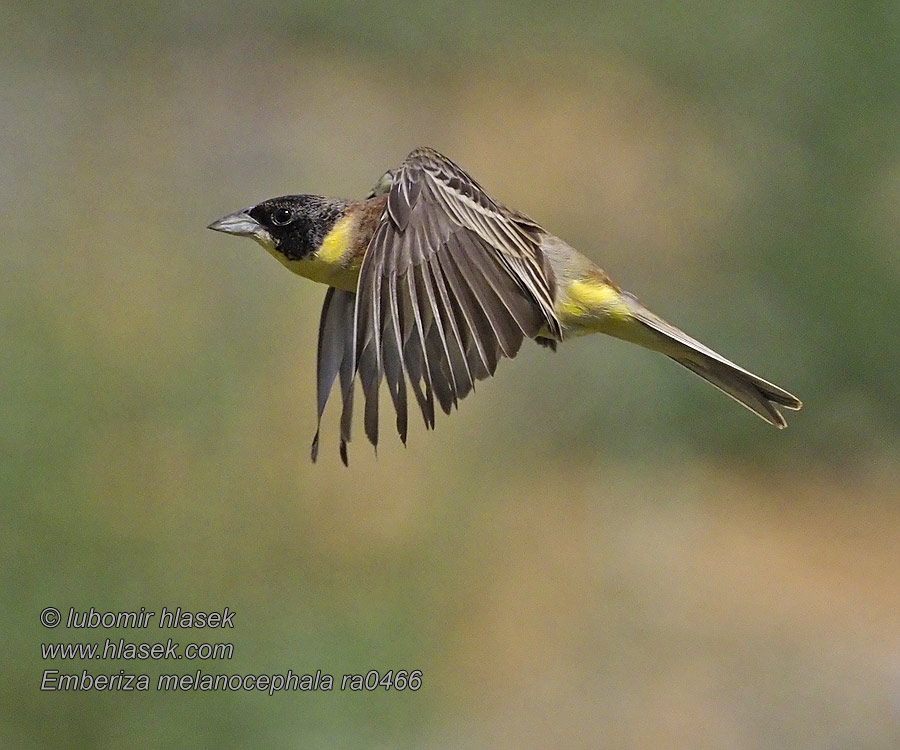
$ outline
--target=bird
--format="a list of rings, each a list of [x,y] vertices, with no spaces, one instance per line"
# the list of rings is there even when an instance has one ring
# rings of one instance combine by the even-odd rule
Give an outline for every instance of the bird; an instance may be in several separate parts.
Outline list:
[[[476,382],[494,375],[500,359],[515,357],[527,338],[555,351],[558,343],[597,331],[661,353],[707,381],[778,429],[787,426],[778,406],[797,411],[803,405],[795,395],[733,363],[648,310],[630,293],[622,289],[594,262],[524,214],[497,201],[455,162],[430,147],[414,148],[398,168],[386,172],[363,201],[308,194],[274,197],[211,222],[208,229],[253,239],[292,272],[327,286],[319,322],[317,354],[317,426],[310,453],[316,462],[323,412],[337,379],[342,399],[339,445],[340,460],[347,466],[356,379],[364,395],[364,432],[377,452],[379,436],[379,393],[382,381],[387,382],[401,442],[407,441],[410,389],[428,429],[435,427],[435,402],[446,415],[475,388]]]

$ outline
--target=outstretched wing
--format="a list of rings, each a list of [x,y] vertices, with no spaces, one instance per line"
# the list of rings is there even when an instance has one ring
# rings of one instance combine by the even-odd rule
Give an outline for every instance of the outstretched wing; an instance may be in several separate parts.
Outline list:
[[[561,339],[561,326],[554,311],[555,285],[552,271],[540,249],[542,229],[532,221],[492,200],[466,172],[438,152],[423,147],[412,152],[397,171],[386,174],[373,193],[389,193],[386,208],[366,251],[357,286],[353,323],[348,330],[346,308],[335,305],[339,298],[326,299],[320,331],[319,415],[338,370],[342,373],[344,400],[340,454],[345,461],[352,409],[353,382],[358,373],[365,397],[364,425],[367,438],[378,446],[378,397],[381,380],[386,380],[396,414],[396,427],[403,442],[407,437],[409,384],[427,427],[434,428],[435,399],[446,414],[473,389],[476,381],[493,375],[501,357],[515,357],[525,338]],[[348,336],[352,341],[352,374],[346,376]],[[336,339],[323,345],[326,336]]]
[[[355,317],[355,358],[366,399],[365,432],[375,446],[378,439],[378,389],[384,376],[397,414],[397,428],[402,440],[407,439],[407,378],[427,426],[434,427],[435,399],[446,413],[473,389],[475,381],[493,375],[501,357],[515,357],[524,338],[535,338],[542,329],[559,338],[560,326],[554,311],[555,282],[540,249],[540,227],[494,202],[472,178],[451,161],[431,149],[412,151],[391,183],[386,210],[366,252],[358,281]]]

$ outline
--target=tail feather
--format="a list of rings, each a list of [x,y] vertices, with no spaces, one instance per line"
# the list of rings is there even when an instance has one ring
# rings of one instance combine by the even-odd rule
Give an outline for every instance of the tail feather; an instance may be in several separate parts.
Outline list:
[[[780,429],[787,427],[787,422],[772,402],[757,385],[741,373],[730,369],[715,360],[711,360],[703,364],[684,358],[671,357],[677,362],[707,381],[738,402],[758,415],[764,420]]]
[[[627,304],[634,318],[656,334],[651,348],[657,349],[710,383],[769,423],[781,429],[788,424],[774,404],[793,410],[801,409],[802,402],[792,394],[731,362],[649,311],[628,295]]]

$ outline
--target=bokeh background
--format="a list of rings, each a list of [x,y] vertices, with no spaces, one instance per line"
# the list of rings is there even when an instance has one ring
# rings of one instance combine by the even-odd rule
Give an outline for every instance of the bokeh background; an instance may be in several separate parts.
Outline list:
[[[467,2],[91,2],[3,2],[0,35],[0,219],[4,228],[0,424],[2,447],[2,747],[419,748],[895,748],[900,746],[900,352],[896,311],[900,290],[900,7],[894,2]],[[314,423],[314,353],[322,289],[287,273],[255,245],[204,230],[214,217],[287,191],[359,196],[417,145],[432,145],[453,157],[494,193],[581,248],[649,306],[727,356],[799,394],[807,406],[779,433],[666,359],[599,336],[565,345],[555,355],[530,345],[431,434],[413,428],[408,449],[387,436],[376,458],[358,430],[347,470],[336,457],[336,408],[328,409],[318,466],[307,459]],[[51,603],[61,609],[234,609],[235,630],[197,635],[236,644],[231,662],[41,662],[41,641],[186,639],[184,633],[44,630],[37,613]],[[42,669],[187,673],[198,667],[212,674],[423,669],[424,685],[417,693],[40,693]]]

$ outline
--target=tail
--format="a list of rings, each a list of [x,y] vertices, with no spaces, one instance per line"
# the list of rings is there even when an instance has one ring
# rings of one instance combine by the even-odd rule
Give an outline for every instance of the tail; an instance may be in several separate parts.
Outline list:
[[[643,336],[639,337],[644,345],[661,352],[707,381],[771,424],[782,430],[787,424],[775,404],[794,410],[800,410],[802,402],[790,393],[734,364],[649,311],[628,294],[622,295],[632,315],[651,335],[648,340]]]

